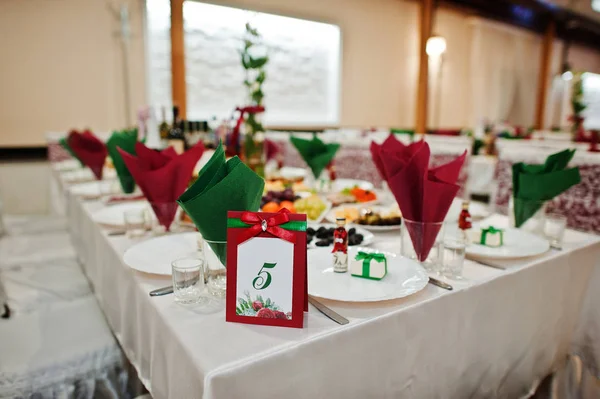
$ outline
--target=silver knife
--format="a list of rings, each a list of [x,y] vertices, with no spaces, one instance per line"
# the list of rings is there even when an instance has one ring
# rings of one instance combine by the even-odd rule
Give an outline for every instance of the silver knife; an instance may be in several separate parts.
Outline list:
[[[453,290],[453,287],[451,285],[439,280],[432,277],[429,277],[429,283],[437,286],[443,289],[449,290],[449,291]]]
[[[349,323],[349,320],[345,318],[328,307],[317,300],[313,297],[309,295],[308,300],[314,307],[326,316],[337,323],[341,325],[345,325]]]
[[[167,295],[173,293],[173,287],[172,285],[154,290],[149,293],[150,296],[160,296]]]

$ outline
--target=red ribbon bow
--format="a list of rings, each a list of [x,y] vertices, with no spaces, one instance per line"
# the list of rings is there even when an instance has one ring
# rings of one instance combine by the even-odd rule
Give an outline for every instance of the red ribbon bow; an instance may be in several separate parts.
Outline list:
[[[249,239],[258,235],[262,232],[267,232],[288,242],[295,243],[295,234],[278,226],[287,222],[291,219],[289,217],[290,211],[284,208],[274,215],[265,219],[256,213],[250,212],[243,212],[240,218],[241,221],[247,224],[251,225],[251,227],[243,231],[240,235],[240,243],[242,243]]]

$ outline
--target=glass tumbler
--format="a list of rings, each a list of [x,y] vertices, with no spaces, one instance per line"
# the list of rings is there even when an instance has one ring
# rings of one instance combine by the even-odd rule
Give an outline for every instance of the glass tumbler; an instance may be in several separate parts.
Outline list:
[[[226,292],[226,261],[227,241],[213,241],[205,239],[203,241],[203,252],[206,265],[205,276],[208,292],[212,295],[218,297],[224,297]]]
[[[562,248],[563,240],[568,221],[566,216],[561,214],[552,213],[547,215],[546,216],[546,221],[545,225],[544,234],[549,241],[550,245],[555,248]]]
[[[124,212],[124,221],[127,237],[131,239],[140,237],[144,235],[149,223],[147,219],[147,212],[143,209],[132,209]]]
[[[443,275],[455,280],[463,280],[463,270],[466,248],[466,240],[462,237],[446,237],[444,240],[443,263]]]
[[[204,289],[204,280],[203,276],[204,268],[204,260],[195,258],[182,258],[172,262],[172,273],[173,291],[176,302],[184,305],[197,304],[206,302],[206,298],[201,295]]]

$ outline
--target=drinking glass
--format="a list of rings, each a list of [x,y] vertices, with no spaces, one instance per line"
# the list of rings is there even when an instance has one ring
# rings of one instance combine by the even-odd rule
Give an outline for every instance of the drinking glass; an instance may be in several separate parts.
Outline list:
[[[557,248],[561,248],[567,224],[567,217],[564,215],[556,213],[551,213],[546,216],[546,221],[545,225],[544,234],[549,241],[551,246]]]
[[[403,219],[401,229],[401,254],[406,257],[417,261],[428,271],[440,274],[443,262],[442,258],[443,250],[444,222],[422,222]]]
[[[144,235],[148,225],[147,214],[144,209],[132,209],[124,212],[124,221],[127,237],[131,239],[140,237]]]
[[[187,305],[203,303],[208,300],[201,295],[204,289],[204,281],[203,277],[204,265],[204,261],[196,258],[182,258],[172,262],[172,271],[173,291],[176,303]]]
[[[206,265],[205,277],[209,293],[214,296],[219,297],[224,297],[226,290],[226,261],[227,241],[213,241],[204,239],[203,244],[203,252]]]
[[[466,246],[467,243],[463,237],[446,237],[444,240],[443,263],[443,275],[455,280],[463,280],[463,275],[462,277],[465,256]]]

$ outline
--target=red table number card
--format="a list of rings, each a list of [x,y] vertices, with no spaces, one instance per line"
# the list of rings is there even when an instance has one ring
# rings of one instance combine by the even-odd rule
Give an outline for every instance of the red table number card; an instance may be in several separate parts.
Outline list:
[[[277,213],[228,211],[226,321],[253,324],[303,328],[304,312],[308,310],[307,280],[306,214],[293,214],[285,209]]]

